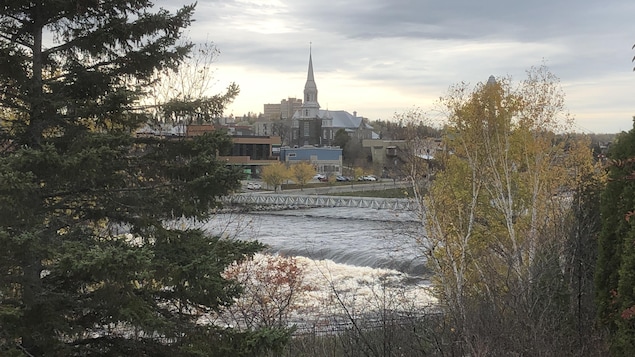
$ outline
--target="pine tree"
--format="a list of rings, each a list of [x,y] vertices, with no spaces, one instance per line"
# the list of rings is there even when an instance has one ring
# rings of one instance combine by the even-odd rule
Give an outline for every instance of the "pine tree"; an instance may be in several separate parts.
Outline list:
[[[174,13],[154,8],[148,0],[85,1],[14,0],[2,2],[0,21],[0,183],[0,354],[35,356],[231,356],[250,355],[281,344],[288,336],[288,331],[238,331],[198,323],[200,319],[228,304],[240,293],[240,286],[221,277],[226,266],[263,248],[258,243],[222,239],[174,222],[205,220],[219,203],[217,198],[239,188],[241,174],[216,159],[231,148],[231,139],[220,133],[189,139],[140,138],[132,134],[150,117],[143,105],[144,90],[156,72],[178,66],[186,57],[192,44],[177,45],[182,30],[190,24],[195,6],[184,6]],[[217,100],[228,100],[237,94],[236,90]]]
[[[635,354],[635,222],[633,215],[635,208],[635,118],[634,127],[629,132],[618,135],[610,148],[608,156],[610,160],[607,185],[602,195],[601,206],[602,228],[598,245],[598,258],[595,278],[596,284],[596,297],[598,305],[600,322],[609,329],[612,339],[611,348],[614,355],[625,356]]]

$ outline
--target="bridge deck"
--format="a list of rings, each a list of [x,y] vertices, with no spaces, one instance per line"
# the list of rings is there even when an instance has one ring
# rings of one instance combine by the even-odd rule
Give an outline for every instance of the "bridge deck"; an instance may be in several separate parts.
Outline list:
[[[293,195],[271,194],[238,194],[225,197],[225,202],[236,204],[249,204],[271,206],[279,205],[284,206],[325,207],[349,207],[399,210],[413,210],[418,209],[418,203],[411,199],[384,198],[362,197],[334,196],[312,195]]]

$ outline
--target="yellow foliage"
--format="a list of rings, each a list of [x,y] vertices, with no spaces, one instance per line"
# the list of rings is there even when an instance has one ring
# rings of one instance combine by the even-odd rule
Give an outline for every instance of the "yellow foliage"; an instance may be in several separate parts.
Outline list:
[[[289,170],[285,165],[280,162],[274,163],[274,164],[264,167],[262,171],[262,178],[264,182],[268,185],[273,186],[276,191],[277,187],[283,183],[287,179],[291,178],[291,174]]]
[[[364,175],[364,169],[360,167],[355,167],[354,170],[354,176],[356,177],[352,178],[355,180],[359,177]]]
[[[309,180],[311,180],[316,173],[314,166],[308,162],[299,162],[301,163],[294,164],[291,168],[292,176],[295,181],[300,187],[304,187]]]
[[[430,246],[430,261],[436,273],[435,280],[440,297],[452,304],[460,305],[463,297],[475,295],[495,297],[494,291],[508,291],[513,284],[523,284],[531,280],[531,266],[543,247],[560,247],[566,239],[558,225],[564,223],[568,207],[566,195],[584,182],[584,178],[596,172],[588,144],[583,137],[562,134],[572,129],[572,121],[564,107],[564,96],[555,77],[542,66],[528,71],[528,78],[515,88],[508,77],[479,85],[472,91],[464,84],[455,86],[442,101],[448,116],[448,127],[444,140],[449,156],[444,163],[444,170],[437,175],[430,188],[426,203],[426,229]]]

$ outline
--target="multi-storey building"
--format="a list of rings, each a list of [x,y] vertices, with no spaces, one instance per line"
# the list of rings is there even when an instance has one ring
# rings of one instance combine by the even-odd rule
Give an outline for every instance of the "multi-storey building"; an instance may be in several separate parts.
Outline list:
[[[263,167],[267,166],[279,161],[280,145],[281,147],[280,137],[272,136],[255,136],[250,135],[246,136],[232,136],[233,145],[231,155],[222,157],[219,159],[226,161],[228,165],[240,166],[248,178],[259,177]]]
[[[293,114],[302,107],[302,99],[294,98],[289,97],[288,99],[284,99],[278,104],[264,104],[264,108],[263,115],[266,120],[283,120],[292,118]]]
[[[341,175],[343,167],[342,162],[342,149],[335,147],[325,148],[327,147],[320,148],[308,147],[293,148],[287,147],[282,147],[279,153],[280,161],[288,165],[292,165],[302,162],[307,162],[313,165],[317,172],[329,175]]]

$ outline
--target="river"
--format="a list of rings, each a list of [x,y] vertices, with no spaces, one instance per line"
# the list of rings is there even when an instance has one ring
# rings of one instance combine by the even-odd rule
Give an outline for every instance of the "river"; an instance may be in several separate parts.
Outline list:
[[[333,207],[244,213],[218,214],[203,227],[213,234],[245,240],[255,239],[267,245],[269,254],[295,257],[305,273],[305,280],[315,287],[310,295],[304,297],[302,303],[306,309],[300,309],[301,314],[331,314],[340,307],[365,312],[376,308],[380,299],[383,308],[394,310],[407,310],[420,309],[431,304],[434,300],[429,293],[429,274],[425,267],[425,259],[417,240],[421,238],[420,224],[414,214],[409,212],[358,208]],[[335,305],[325,310],[325,301],[338,301]]]

